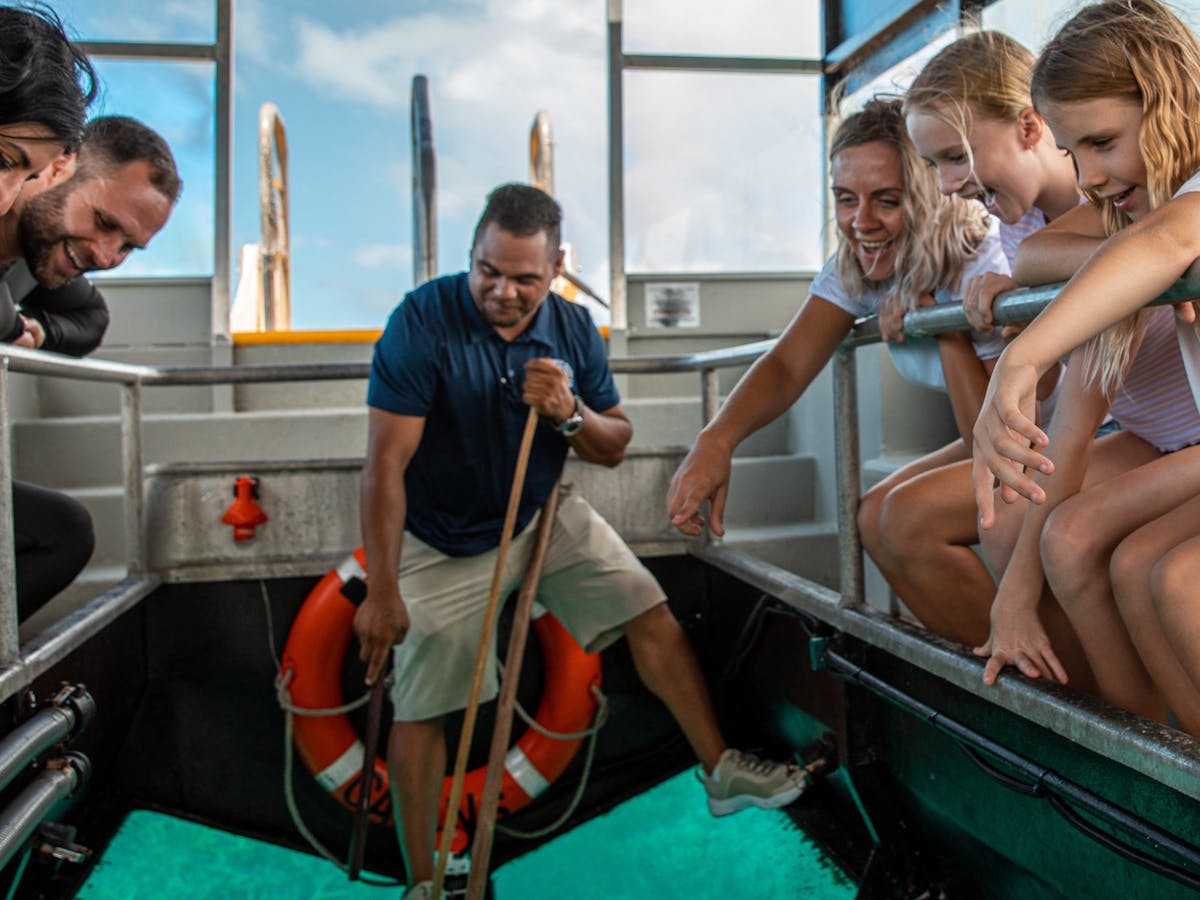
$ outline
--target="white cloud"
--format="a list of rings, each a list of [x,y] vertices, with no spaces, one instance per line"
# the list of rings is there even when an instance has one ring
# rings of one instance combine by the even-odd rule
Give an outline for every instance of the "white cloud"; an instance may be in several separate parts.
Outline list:
[[[234,38],[239,62],[243,60],[261,65],[267,65],[276,60],[276,51],[281,42],[278,25],[279,17],[277,13],[268,12],[265,6],[264,0],[237,0],[234,18]]]
[[[367,269],[380,269],[411,270],[412,262],[412,250],[410,246],[398,244],[369,244],[356,248],[353,254],[354,264]]]

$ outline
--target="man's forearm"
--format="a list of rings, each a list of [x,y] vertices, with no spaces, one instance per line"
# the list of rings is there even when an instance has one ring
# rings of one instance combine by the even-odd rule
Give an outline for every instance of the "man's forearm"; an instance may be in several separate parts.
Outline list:
[[[384,470],[389,468],[369,459],[362,475],[360,503],[361,511],[360,517],[364,550],[366,555],[369,584],[386,584],[397,579],[406,515],[406,496],[402,472]]]
[[[585,461],[610,467],[615,466],[623,460],[626,448],[631,440],[633,432],[632,425],[623,414],[602,413],[589,409],[580,399],[579,403],[583,416],[583,425],[580,431],[568,439],[578,456]]]

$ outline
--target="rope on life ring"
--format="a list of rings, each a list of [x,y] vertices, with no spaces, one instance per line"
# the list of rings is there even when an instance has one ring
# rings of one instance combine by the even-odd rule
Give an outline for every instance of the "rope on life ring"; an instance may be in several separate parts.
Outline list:
[[[341,671],[352,636],[356,604],[365,595],[366,559],[361,547],[321,579],[307,597],[292,626],[282,656],[281,677],[286,678],[294,707],[305,709],[329,709],[343,706]],[[546,731],[575,735],[588,729],[598,704],[592,688],[599,687],[602,673],[599,654],[586,654],[556,618],[544,610],[536,610],[533,626],[545,659],[544,690],[534,721]],[[365,749],[346,714],[342,713],[317,717],[297,717],[294,723],[294,744],[305,766],[329,794],[350,811],[356,809]],[[582,736],[559,741],[530,727],[507,753],[500,799],[501,817],[525,807],[565,771],[582,742]],[[486,765],[466,774],[462,801],[458,811],[453,851],[467,849],[486,775]],[[392,818],[386,762],[377,759],[370,787],[369,816],[374,824],[391,827]],[[445,822],[450,782],[449,776],[443,782],[439,821]]]

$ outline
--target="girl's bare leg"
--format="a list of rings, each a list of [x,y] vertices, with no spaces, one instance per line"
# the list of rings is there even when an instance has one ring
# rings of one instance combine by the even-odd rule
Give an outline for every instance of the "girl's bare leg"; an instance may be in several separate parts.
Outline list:
[[[871,555],[897,595],[927,628],[947,638],[973,646],[983,642],[988,636],[990,608],[996,586],[987,568],[971,547],[977,542],[977,512],[972,491],[970,460],[965,460],[919,473],[890,489],[881,501]]]
[[[1200,645],[1200,618],[1193,613],[1196,581],[1188,579],[1200,576],[1200,542],[1193,539],[1200,531],[1200,497],[1196,497],[1136,531],[1119,544],[1112,557],[1111,574],[1117,604],[1136,648],[1151,677],[1186,730],[1200,736],[1200,693],[1188,670]],[[1193,666],[1199,676],[1200,666]]]
[[[1110,567],[1112,553],[1128,535],[1177,507],[1181,490],[1187,495],[1200,492],[1200,449],[1163,456],[1132,434],[1124,433],[1107,438],[1105,455],[1116,465],[1126,464],[1127,471],[1086,489],[1054,509],[1042,533],[1042,554],[1048,585],[1066,612],[1083,646],[1105,699],[1132,712],[1161,721],[1165,719],[1165,705],[1160,692],[1146,668],[1114,599]],[[1148,452],[1157,458],[1143,462]]]

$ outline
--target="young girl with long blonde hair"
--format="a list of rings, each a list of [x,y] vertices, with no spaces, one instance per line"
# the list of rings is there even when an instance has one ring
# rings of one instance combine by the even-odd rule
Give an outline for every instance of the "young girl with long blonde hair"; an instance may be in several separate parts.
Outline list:
[[[993,474],[1001,479],[1006,498],[1017,492],[1032,500],[997,598],[1020,624],[1003,654],[1020,665],[1054,668],[1054,649],[1027,637],[1038,629],[1029,604],[1045,577],[1075,625],[1104,694],[1115,703],[1156,718],[1165,715],[1158,690],[1187,730],[1200,735],[1200,633],[1153,606],[1170,574],[1160,565],[1188,557],[1188,543],[1200,525],[1200,501],[1178,502],[1200,491],[1200,417],[1193,397],[1180,399],[1176,385],[1186,381],[1197,337],[1190,324],[1178,333],[1186,351],[1181,359],[1170,309],[1141,309],[1178,279],[1200,255],[1200,136],[1200,43],[1175,15],[1154,0],[1111,0],[1083,8],[1049,43],[1035,66],[1032,86],[1035,103],[1073,159],[1094,214],[1077,234],[1107,240],[1062,290],[1056,300],[1007,348],[994,372],[975,432],[975,489],[985,530],[994,523]],[[1146,394],[1131,413],[1119,413],[1123,425],[1147,440],[1146,461],[1094,488],[1079,490],[1091,445],[1086,429],[1109,402],[1131,404],[1135,392]],[[1050,439],[1031,419],[1037,374],[1074,347],[1067,388],[1077,397],[1052,422]],[[1130,444],[1130,461],[1140,453]]]
[[[1000,236],[1007,257],[1012,258],[1020,241],[1052,220],[1069,219],[1080,204],[1072,163],[1055,145],[1053,136],[1033,107],[1028,88],[1034,56],[1017,42],[999,32],[980,32],[964,37],[940,51],[917,76],[905,98],[907,128],[919,153],[935,171],[942,193],[977,200],[1000,220]],[[956,419],[966,438],[901,467],[869,491],[860,504],[859,525],[864,545],[893,589],[922,623],[939,634],[977,647],[986,643],[995,582],[971,546],[978,542],[976,511],[971,491],[969,431],[979,411],[992,361],[978,359],[964,333],[941,334],[937,341],[947,379],[960,387],[951,394]],[[1007,273],[990,272],[973,279],[964,292],[964,308],[973,326],[982,333],[995,331],[990,308],[997,293],[1018,286]],[[1096,246],[1095,239],[1082,239],[1071,254],[1059,248],[1052,260],[1043,262],[1039,276],[1066,279]],[[1042,611],[1060,646],[1074,640],[1069,625],[1052,603]],[[1057,372],[1051,372],[1043,396],[1048,399],[1057,383]],[[1075,654],[1078,662],[1071,666],[1081,677],[1086,673],[1081,654]]]

